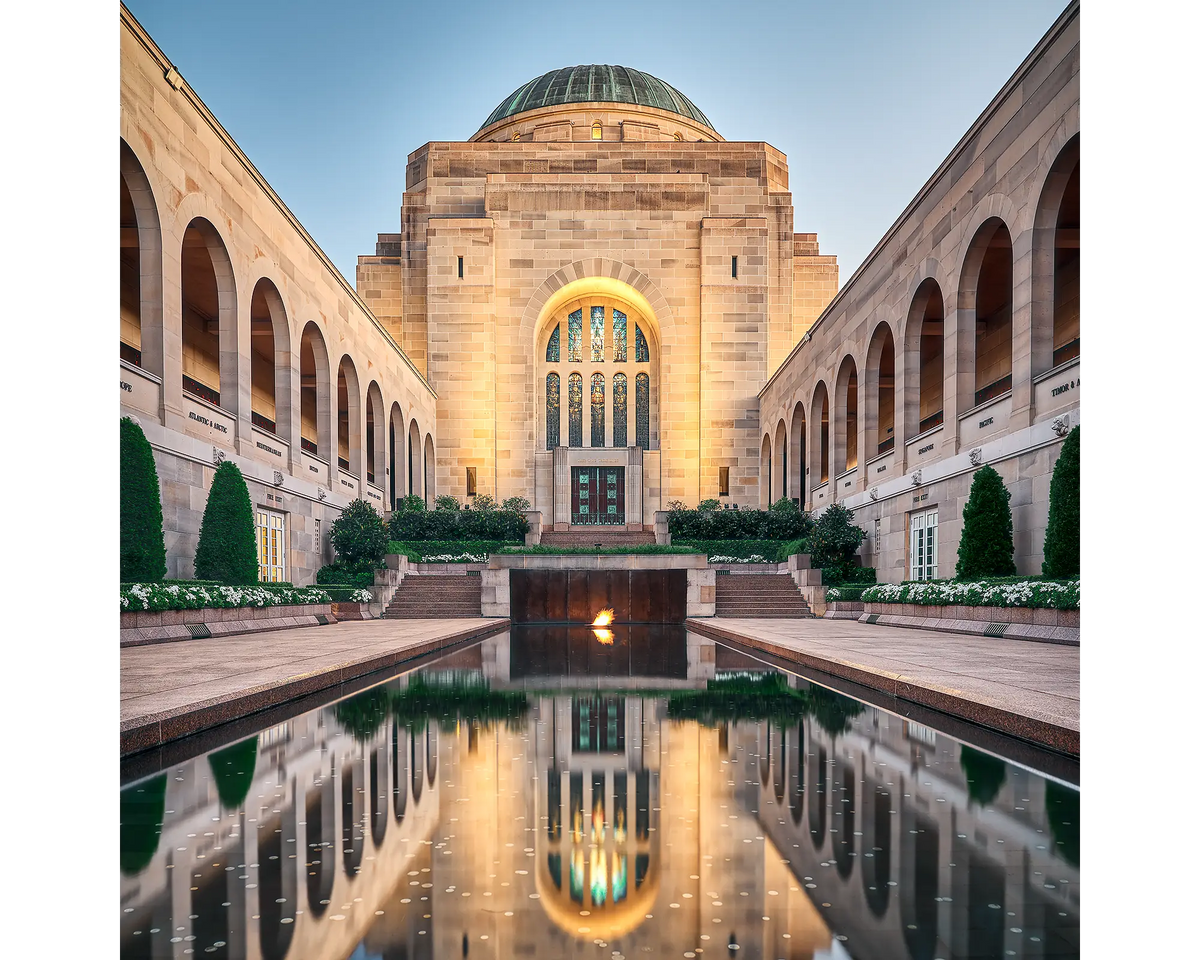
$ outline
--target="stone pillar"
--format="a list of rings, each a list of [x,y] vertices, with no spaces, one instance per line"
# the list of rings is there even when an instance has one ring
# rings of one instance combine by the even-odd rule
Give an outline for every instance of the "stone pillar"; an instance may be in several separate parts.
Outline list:
[[[669,529],[669,511],[656,511],[654,515],[654,521],[655,543],[661,545],[670,545],[671,541],[671,535]]]
[[[569,447],[559,446],[553,452],[553,478],[552,485],[553,513],[552,522],[554,530],[567,530],[570,522],[570,486]]]
[[[710,617],[715,616],[715,569],[706,567],[702,569],[690,567],[687,571],[687,598],[686,613],[688,617]]]
[[[633,446],[626,448],[625,514],[627,529],[632,530],[642,530],[644,525],[642,451],[640,447]]]
[[[542,529],[542,511],[532,510],[524,513],[529,529],[525,536],[525,545],[530,546],[540,544]]]
[[[481,595],[481,614],[485,617],[499,617],[508,618],[510,614],[510,582],[509,569],[505,568],[494,569],[490,567],[481,571],[482,586]]]

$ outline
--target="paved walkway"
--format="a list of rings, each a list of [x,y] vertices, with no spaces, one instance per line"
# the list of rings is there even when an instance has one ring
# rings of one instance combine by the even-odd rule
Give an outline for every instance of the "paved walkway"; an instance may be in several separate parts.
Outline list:
[[[292,700],[468,639],[484,636],[509,623],[501,619],[347,621],[322,627],[308,627],[228,637],[122,648],[121,653],[121,756],[155,746],[230,720]]]
[[[861,623],[853,620],[796,619],[790,620],[707,618],[687,620],[688,628],[713,638],[732,640],[788,660],[1045,745],[1067,753],[1079,754],[1079,647],[1009,639],[979,637]]]

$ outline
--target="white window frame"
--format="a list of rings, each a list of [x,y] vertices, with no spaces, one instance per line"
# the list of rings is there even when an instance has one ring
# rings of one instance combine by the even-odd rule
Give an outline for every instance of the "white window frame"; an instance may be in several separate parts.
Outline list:
[[[939,549],[938,544],[938,509],[935,507],[909,514],[909,580],[929,580],[938,578]]]
[[[259,506],[256,510],[256,537],[258,552],[260,582],[279,582],[286,581],[286,516],[282,513]]]

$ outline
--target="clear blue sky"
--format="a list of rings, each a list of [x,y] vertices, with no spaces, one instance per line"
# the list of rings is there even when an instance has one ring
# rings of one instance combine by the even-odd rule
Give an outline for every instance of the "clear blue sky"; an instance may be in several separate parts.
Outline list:
[[[655,74],[685,92],[729,140],[765,140],[788,155],[796,232],[818,232],[822,252],[838,255],[843,284],[1067,4],[1062,0],[1009,0],[1002,4],[939,0],[829,3],[694,0],[690,2],[544,2],[354,3],[127,0],[127,5],[351,283],[357,255],[374,253],[376,233],[397,231],[407,155],[428,140],[467,140],[500,101],[524,82],[553,68],[580,63],[623,64]]]

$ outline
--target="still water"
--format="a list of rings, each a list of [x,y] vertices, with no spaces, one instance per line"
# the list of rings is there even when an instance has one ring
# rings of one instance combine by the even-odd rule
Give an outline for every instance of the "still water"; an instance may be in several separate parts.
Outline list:
[[[1072,784],[949,737],[926,715],[922,724],[840,694],[675,626],[617,627],[608,638],[584,627],[517,627],[357,693],[125,783],[121,793],[121,946],[126,958],[198,956],[303,960],[546,957],[894,958],[1075,957],[1079,952],[1079,792]]]

